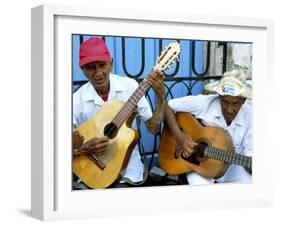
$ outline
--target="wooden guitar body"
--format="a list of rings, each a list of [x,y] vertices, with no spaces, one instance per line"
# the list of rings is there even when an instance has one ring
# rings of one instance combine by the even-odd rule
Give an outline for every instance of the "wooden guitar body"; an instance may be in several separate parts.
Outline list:
[[[139,138],[139,133],[129,127],[134,117],[130,115],[122,126],[118,129],[118,133],[114,138],[109,140],[109,144],[105,152],[102,156],[96,156],[105,167],[102,170],[98,165],[93,162],[92,158],[86,155],[80,155],[73,158],[73,172],[88,186],[95,189],[108,187],[119,177],[123,170],[127,165],[132,151],[137,143]],[[104,104],[94,117],[84,123],[77,129],[84,138],[84,142],[94,137],[104,137],[104,129],[106,125],[110,123],[124,105],[124,103],[118,100],[110,100]]]
[[[213,178],[218,178],[224,175],[228,168],[229,164],[222,161],[204,157],[197,156],[196,151],[188,159],[184,159],[180,153],[177,153],[177,145],[175,140],[166,126],[165,126],[162,133],[159,147],[158,156],[161,168],[168,173],[172,175],[177,175],[185,173],[193,172],[193,171],[204,177]],[[214,127],[205,127],[200,124],[193,116],[187,113],[177,113],[176,115],[177,121],[179,125],[183,132],[191,135],[192,139],[198,143],[230,151],[234,151],[231,137],[227,132],[220,128]],[[195,162],[193,161],[195,158]]]

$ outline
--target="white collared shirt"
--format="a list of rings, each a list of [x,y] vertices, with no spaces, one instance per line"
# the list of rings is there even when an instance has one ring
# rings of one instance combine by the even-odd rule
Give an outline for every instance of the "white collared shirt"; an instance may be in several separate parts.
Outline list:
[[[104,103],[103,99],[98,95],[95,89],[89,81],[81,87],[73,94],[73,126],[77,127],[94,116],[98,112],[100,108]],[[116,75],[111,73],[110,76],[110,89],[108,97],[108,100],[114,99],[118,99],[124,102],[126,102],[139,85],[135,80],[129,78]],[[128,178],[135,182],[140,182],[143,178],[143,167],[137,145],[133,151],[127,167],[123,175],[123,176]],[[137,110],[141,120],[146,121],[152,117],[152,113],[149,104],[143,96],[137,105]],[[137,129],[136,119],[132,124],[132,128]]]
[[[247,100],[245,102],[241,107],[240,110],[230,125],[228,127],[221,110],[220,100],[218,95],[199,95],[197,96],[186,96],[181,98],[173,99],[168,102],[169,106],[176,112],[188,112],[194,115],[196,118],[201,119],[202,123],[206,126],[214,126],[222,128],[227,131],[228,131],[232,138],[234,147],[236,152],[248,156],[252,156],[252,105],[251,101]],[[231,164],[229,168],[225,175],[220,179],[224,181],[226,177],[230,174],[230,171],[236,171],[239,167],[239,172],[241,167],[241,166]]]

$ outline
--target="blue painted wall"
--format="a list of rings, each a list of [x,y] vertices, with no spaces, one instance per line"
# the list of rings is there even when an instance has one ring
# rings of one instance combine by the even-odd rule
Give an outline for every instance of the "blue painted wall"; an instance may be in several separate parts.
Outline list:
[[[142,55],[141,48],[141,38],[125,38],[126,50],[126,66],[128,73],[136,75],[140,71]],[[112,72],[121,76],[126,76],[122,64],[122,52],[121,37],[112,37],[106,36],[105,41],[113,59],[113,70]],[[187,40],[180,40],[181,49],[179,69],[175,77],[177,78],[193,76],[191,65],[191,41]],[[139,78],[145,78],[154,65],[159,54],[159,39],[145,38],[145,65],[143,73]],[[80,35],[72,35],[72,44],[73,60],[72,58],[73,81],[85,80],[86,82],[87,78],[83,74],[79,66],[79,57]],[[204,69],[203,61],[204,55],[203,53],[204,49],[204,43],[201,41],[196,41],[195,60],[195,67],[198,72],[202,72]],[[155,142],[159,142],[153,139],[156,138],[148,133],[143,123],[141,123],[142,142],[144,145],[146,151],[152,151]],[[177,84],[172,90],[172,94],[174,98],[184,96],[186,95],[186,87],[182,84]],[[198,94],[202,92],[202,84],[198,82],[192,90],[192,95]],[[150,90],[149,93],[151,103],[151,107],[154,109],[156,98],[152,90]],[[176,40],[163,40],[163,49],[171,42]],[[172,74],[175,69],[175,65],[165,72],[168,74]],[[89,39],[89,36],[83,36],[83,40]],[[166,82],[167,86],[170,86],[170,82]],[[167,99],[171,99],[171,95],[168,95]]]

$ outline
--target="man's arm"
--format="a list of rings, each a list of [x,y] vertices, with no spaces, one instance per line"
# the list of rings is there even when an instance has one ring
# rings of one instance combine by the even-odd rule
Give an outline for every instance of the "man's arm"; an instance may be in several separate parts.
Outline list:
[[[157,96],[157,101],[156,105],[155,110],[152,117],[145,122],[146,126],[150,133],[155,134],[158,132],[162,119],[163,120],[165,101],[165,89],[163,79],[163,73],[159,71],[151,71],[147,78],[146,79],[147,83],[152,87]]]
[[[168,127],[170,132],[173,136],[177,142],[179,142],[182,135],[182,131],[181,131],[177,121],[176,118],[176,116],[173,110],[170,108],[168,104],[165,105],[165,111],[164,109],[165,114],[164,121],[165,123]]]
[[[246,156],[252,156],[252,151],[253,149],[252,142],[253,144],[252,139],[252,118],[250,117],[247,119],[249,120],[249,124],[244,136],[242,143],[242,154]],[[245,168],[248,173],[252,175],[252,169],[246,168]]]
[[[152,117],[145,122],[146,126],[150,133],[155,134],[158,132],[161,122],[162,120],[163,122],[164,109],[165,103],[164,99],[159,99],[158,97],[156,105],[155,110]]]
[[[178,144],[184,158],[185,157],[186,158],[190,156],[194,151],[194,149],[197,144],[198,143],[194,142],[192,138],[189,134],[182,132],[180,128],[176,119],[176,116],[174,112],[169,106],[168,104],[165,104],[164,119],[165,124],[168,126],[170,132],[173,136]]]

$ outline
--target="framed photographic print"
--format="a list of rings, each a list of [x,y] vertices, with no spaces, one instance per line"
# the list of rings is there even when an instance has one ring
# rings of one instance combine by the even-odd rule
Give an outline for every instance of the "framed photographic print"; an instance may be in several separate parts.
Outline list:
[[[271,204],[273,200],[273,180],[267,176],[272,169],[272,149],[270,149],[270,137],[266,135],[270,130],[271,121],[266,110],[270,102],[267,97],[273,91],[269,88],[272,84],[272,39],[273,25],[271,20],[244,18],[203,16],[146,12],[123,12],[112,10],[93,10],[84,8],[65,6],[45,5],[32,9],[32,216],[44,220],[80,218],[181,211],[204,209],[235,207],[251,207]],[[117,74],[126,79],[121,82],[123,86],[128,86],[134,80],[141,84],[152,69],[159,65],[159,60],[164,66],[165,100],[191,95],[203,94],[205,84],[221,79],[225,71],[236,69],[242,70],[252,81],[253,142],[253,154],[251,158],[252,177],[249,183],[228,182],[209,185],[191,185],[183,182],[180,175],[187,172],[174,173],[164,165],[161,150],[163,150],[163,122],[155,136],[148,133],[144,123],[138,120],[141,116],[135,121],[141,137],[134,145],[139,148],[138,154],[149,172],[140,178],[150,179],[141,185],[125,188],[109,188],[117,177],[127,175],[125,168],[109,171],[117,175],[113,179],[103,180],[109,176],[100,173],[108,170],[112,157],[87,156],[87,163],[73,155],[73,131],[83,132],[80,125],[74,123],[76,92],[88,84],[94,86],[97,93],[99,84],[103,82],[103,78],[91,79],[86,70],[98,70],[97,66],[82,62],[80,46],[93,38],[106,44],[110,56],[112,73]],[[180,45],[180,50],[173,59],[174,63],[168,70],[163,60],[175,43]],[[153,90],[142,90],[142,98],[146,98],[150,108],[155,111],[157,98]],[[96,181],[88,178],[83,171],[86,165],[92,165],[102,176]],[[106,97],[99,95],[101,105],[112,97],[110,91]],[[234,163],[220,156],[209,156],[217,161]],[[102,116],[115,110],[116,106],[110,106]],[[84,185],[84,189],[77,189],[76,184]],[[121,166],[125,162],[130,165],[130,161],[121,160]],[[173,162],[173,168],[181,164]],[[135,102],[130,112],[137,106]],[[149,157],[145,164],[144,156]],[[244,159],[239,164],[244,166]],[[78,111],[83,108],[79,104]],[[239,149],[238,145],[234,144],[235,148]],[[176,63],[175,58],[180,58]]]

